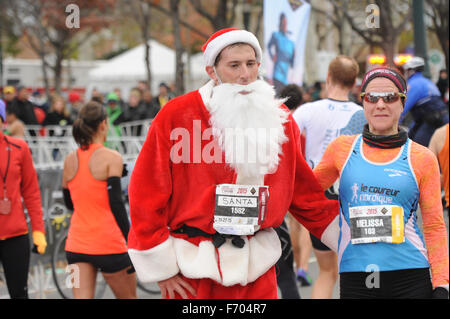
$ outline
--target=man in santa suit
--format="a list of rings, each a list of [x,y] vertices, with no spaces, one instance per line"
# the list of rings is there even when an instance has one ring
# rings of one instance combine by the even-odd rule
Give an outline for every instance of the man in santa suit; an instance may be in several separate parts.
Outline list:
[[[236,29],[224,29],[213,34],[203,47],[206,70],[211,80],[200,89],[170,100],[153,120],[131,176],[129,190],[131,225],[128,244],[130,257],[140,280],[144,282],[158,282],[163,298],[277,298],[276,270],[275,265],[281,254],[281,245],[274,228],[281,224],[288,210],[308,229],[330,247],[337,247],[338,203],[325,198],[322,190],[301,154],[300,133],[288,109],[275,96],[274,89],[257,76],[262,54],[257,38],[248,31]]]

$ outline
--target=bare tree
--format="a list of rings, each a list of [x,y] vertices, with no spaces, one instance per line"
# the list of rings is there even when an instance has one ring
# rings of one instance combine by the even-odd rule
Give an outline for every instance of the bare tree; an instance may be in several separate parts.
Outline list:
[[[102,28],[107,26],[111,21],[110,17],[103,15],[105,11],[114,4],[114,0],[103,1],[95,0],[8,0],[8,5],[12,12],[15,22],[22,32],[27,38],[31,48],[39,55],[42,61],[42,69],[46,86],[46,92],[49,93],[49,86],[46,68],[49,67],[53,70],[54,76],[54,87],[56,92],[60,94],[62,79],[62,61],[72,56],[81,45],[87,41],[92,34]],[[66,20],[67,16],[66,10],[69,5],[75,5],[80,10],[78,26],[73,27],[69,27]],[[49,61],[51,56],[53,61]]]
[[[425,9],[427,16],[431,18],[433,25],[429,27],[430,31],[434,32],[436,35],[443,51],[445,56],[446,69],[449,70],[449,4],[448,0],[426,0],[426,9]]]
[[[211,6],[211,0],[206,1],[196,0],[189,0],[192,5],[199,14],[207,19],[210,23],[215,31],[231,26],[235,20],[236,14],[235,9],[239,0],[216,0],[216,6]],[[216,7],[215,13],[211,13],[211,10],[206,9],[206,3],[209,8]]]
[[[344,54],[344,44],[343,44],[345,19],[344,14],[342,10],[333,10],[333,13],[320,8],[312,4],[311,5],[311,9],[315,12],[319,14],[324,16],[328,21],[330,21],[338,33],[338,49],[340,54]],[[325,33],[321,36],[322,38],[328,35],[331,30],[327,29]],[[319,44],[321,42],[319,38]]]
[[[373,47],[377,46],[382,48],[386,56],[386,60],[387,64],[394,66],[394,55],[397,48],[399,36],[405,29],[407,25],[412,19],[412,7],[409,0],[394,1],[388,0],[373,0],[373,4],[366,1],[360,1],[342,0],[340,1],[329,1],[333,6],[335,11],[341,12],[352,28],[357,34],[363,38],[366,43]],[[362,11],[365,18],[364,23],[357,23],[355,17],[361,17]],[[355,15],[350,15],[351,11]],[[373,17],[373,21],[368,21]]]
[[[180,95],[184,93],[184,64],[182,58],[183,58],[184,50],[183,45],[181,39],[181,32],[179,14],[179,8],[180,0],[170,0],[170,10],[172,14],[172,19],[174,39],[175,44],[176,60],[175,85],[175,95]]]
[[[151,85],[152,81],[151,65],[150,52],[151,48],[149,42],[151,38],[150,28],[151,20],[151,0],[122,0],[123,7],[126,8],[126,12],[130,12],[139,27],[140,32],[142,41],[145,47],[145,57],[144,59],[148,84]]]
[[[193,33],[196,34],[204,39],[208,39],[209,36],[207,32],[205,32],[192,24],[187,22],[179,17],[179,21],[180,25],[186,28]],[[150,4],[151,7],[164,14],[168,17],[172,17],[172,14],[170,9],[168,9],[160,4],[158,3],[161,1],[151,1]]]

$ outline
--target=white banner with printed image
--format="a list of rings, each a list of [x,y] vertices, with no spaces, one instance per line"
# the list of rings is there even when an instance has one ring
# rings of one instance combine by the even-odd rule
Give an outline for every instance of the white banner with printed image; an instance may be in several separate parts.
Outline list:
[[[264,0],[264,62],[265,76],[268,81],[273,84],[278,93],[282,86],[293,83],[301,86],[303,82],[305,59],[305,49],[307,33],[311,8],[309,1],[291,0]]]

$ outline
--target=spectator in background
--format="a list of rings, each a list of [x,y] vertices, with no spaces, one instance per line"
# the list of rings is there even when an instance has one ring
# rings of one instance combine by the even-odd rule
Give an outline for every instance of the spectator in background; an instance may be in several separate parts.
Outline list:
[[[32,103],[36,106],[40,108],[45,112],[48,112],[49,105],[47,100],[45,96],[41,94],[41,92],[37,90],[35,90],[32,94],[29,100]]]
[[[98,88],[93,88],[93,90],[91,94],[91,100],[94,101],[99,102],[97,103],[103,104],[103,95],[96,89]]]
[[[49,136],[62,137],[66,135],[67,131],[70,127],[68,125],[72,124],[70,119],[70,115],[68,109],[66,108],[66,104],[65,99],[61,96],[56,94],[52,96],[50,108],[45,118],[42,123],[42,126],[47,127],[48,133]],[[60,153],[59,149],[55,148],[52,151],[53,159],[57,160]]]
[[[115,136],[121,136],[121,132],[119,127],[117,126],[121,123],[125,121],[124,113],[122,109],[120,108],[119,103],[119,98],[116,93],[112,92],[107,95],[106,99],[107,103],[106,108],[107,113],[110,127],[110,131],[113,130]]]
[[[302,104],[312,102],[312,92],[313,88],[310,88],[306,86],[305,85],[302,89]]]
[[[69,116],[71,122],[73,123],[76,119],[83,104],[83,101],[81,96],[78,92],[74,91],[70,91],[68,95]]]
[[[145,105],[142,100],[142,95],[141,91],[137,88],[133,88],[130,93],[129,100],[124,112],[124,117],[126,122],[130,122],[139,121],[143,120],[147,118],[147,110]],[[140,124],[135,125],[137,126],[133,126],[133,135],[140,136],[142,131],[142,125]]]
[[[449,112],[448,105],[444,103],[439,90],[435,84],[429,79],[423,75],[425,64],[425,60],[419,56],[415,56],[405,63],[402,67],[408,80],[408,93],[400,119],[400,124],[409,126],[408,134],[409,138],[418,143],[426,147],[428,145],[432,135],[436,129],[449,122]],[[408,117],[412,117],[413,121],[409,124]]]
[[[142,81],[139,81],[137,87],[141,92],[142,93],[147,90],[150,90],[150,87],[148,82],[144,80],[140,80]]]
[[[144,105],[141,101],[142,97],[142,95],[141,91],[137,88],[133,88],[130,93],[128,103],[125,108],[124,113],[124,120],[128,122],[133,121],[137,121],[142,120],[146,118],[146,110]]]
[[[106,110],[109,127],[107,137],[118,137],[122,136],[122,132],[119,124],[123,123],[125,120],[123,111],[119,105],[119,98],[116,93],[112,92],[106,95]],[[111,149],[119,150],[120,143],[116,141],[105,141],[105,146]]]
[[[70,114],[66,106],[66,103],[63,97],[59,95],[54,95],[52,99],[49,111],[41,125],[46,126],[55,126],[64,127],[73,123],[70,118]],[[50,129],[49,134],[51,136],[64,136],[65,132],[60,128]]]
[[[154,99],[155,105],[159,106],[159,108],[162,108],[172,97],[170,94],[170,90],[167,84],[163,82],[159,84],[159,94]]]
[[[18,138],[22,138],[23,139],[25,135],[25,128],[24,124],[11,109],[6,109],[6,120],[7,124],[4,133],[7,135]]]
[[[29,95],[28,91],[25,87],[21,86],[17,88],[17,96],[12,100],[11,104],[8,104],[8,108],[12,107],[12,110],[25,125],[37,125],[38,121],[35,112],[35,107],[28,99]]]
[[[143,91],[142,98],[142,102],[145,108],[146,112],[146,114],[145,118],[153,119],[159,111],[160,107],[154,104],[153,97],[150,90],[146,89],[147,90]]]
[[[311,94],[312,101],[315,101],[326,98],[326,91],[325,82],[317,81],[311,90],[312,91]]]
[[[284,103],[289,109],[292,113],[296,108],[302,104],[303,100],[302,91],[300,87],[298,85],[294,84],[289,84],[284,87],[281,91],[279,95],[280,98],[287,98],[287,99]]]
[[[6,106],[7,109],[11,103],[16,96],[16,89],[12,86],[5,86],[3,90],[4,101]]]
[[[441,97],[444,99],[446,92],[449,86],[448,79],[448,74],[446,70],[444,69],[442,69],[439,74],[439,78],[437,83],[436,84],[441,94]]]
[[[361,93],[361,84],[362,80],[359,78],[357,78],[355,84],[352,89],[349,93],[349,100],[361,106],[362,106],[362,100],[360,95]]]
[[[118,103],[122,111],[124,110],[125,106],[125,102],[122,98],[122,92],[120,88],[117,87],[113,89],[113,92],[117,95],[118,99]]]

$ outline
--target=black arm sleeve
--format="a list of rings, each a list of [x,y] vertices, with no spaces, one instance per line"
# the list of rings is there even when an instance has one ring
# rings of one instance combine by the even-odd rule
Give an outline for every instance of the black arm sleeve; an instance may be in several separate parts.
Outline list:
[[[107,185],[109,201],[110,206],[111,210],[120,229],[126,241],[127,241],[130,227],[128,217],[126,211],[125,206],[122,199],[122,193],[120,181],[120,177],[109,177],[107,180]]]
[[[69,210],[73,211],[74,209],[73,204],[70,193],[69,189],[65,188],[63,188],[63,197],[65,205]]]

